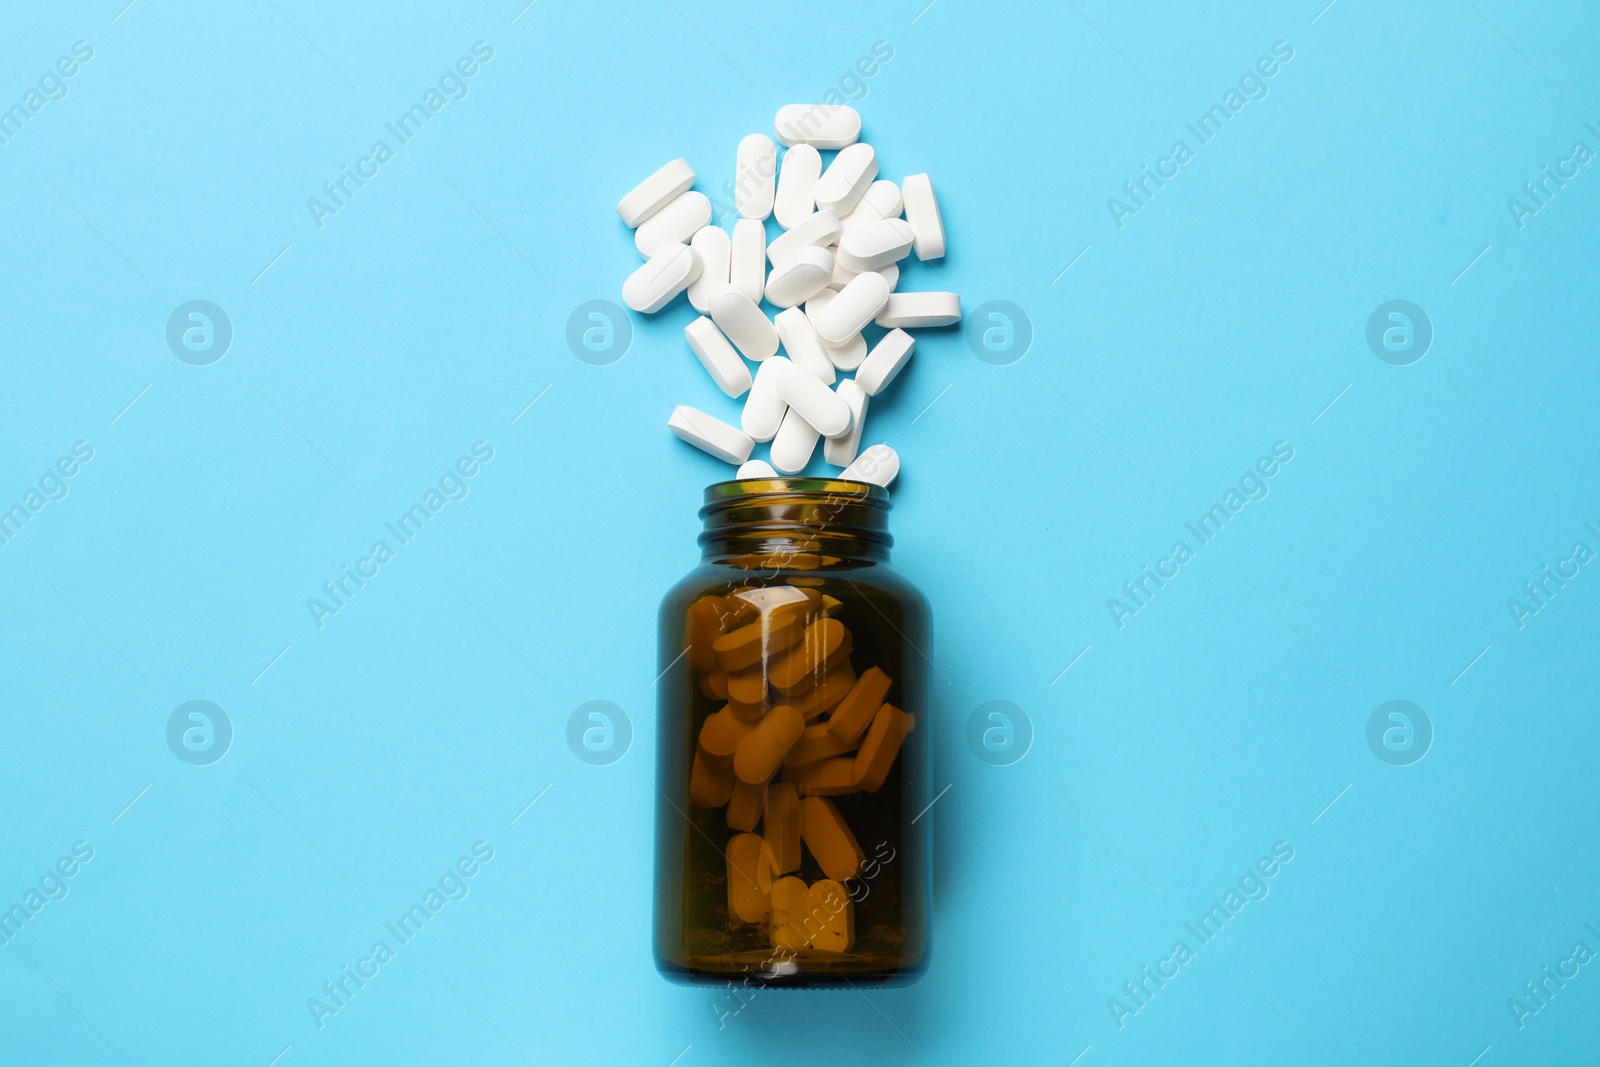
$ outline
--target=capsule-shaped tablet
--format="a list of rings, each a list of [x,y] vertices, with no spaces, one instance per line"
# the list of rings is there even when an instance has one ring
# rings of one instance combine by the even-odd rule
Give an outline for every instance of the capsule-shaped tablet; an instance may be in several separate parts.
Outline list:
[[[817,952],[834,954],[848,952],[854,945],[853,901],[841,883],[830,879],[821,879],[808,888],[806,921],[801,928],[811,949]]]
[[[756,923],[765,920],[770,912],[770,894],[772,879],[767,847],[762,837],[752,833],[739,833],[730,840],[726,849],[728,905],[729,913],[743,922]]]
[[[728,690],[730,702],[738,702],[744,705],[758,705],[766,698],[768,685],[765,664],[757,663],[748,668],[728,672]]]
[[[699,681],[701,690],[708,698],[720,700],[727,700],[727,674],[719,667],[701,674]]]
[[[789,705],[778,705],[770,710],[738,747],[733,760],[735,777],[748,784],[766,782],[782,763],[783,758],[799,738],[804,727],[804,719],[798,711]]]
[[[681,193],[639,226],[635,233],[636,246],[641,255],[650,258],[675,244],[686,244],[698,230],[707,225],[711,218],[710,200],[701,192],[690,190]]]
[[[732,714],[728,708],[724,708],[707,716],[702,725],[698,738],[698,749],[712,766],[729,766],[737,749],[755,728],[755,724]]]
[[[858,142],[841,149],[819,179],[814,191],[814,196],[819,210],[830,210],[841,216],[848,213],[856,206],[878,173],[878,162],[871,145]]]
[[[869,271],[858,275],[825,304],[813,318],[813,323],[823,343],[836,346],[842,345],[878,315],[892,297],[888,284],[880,274]]]
[[[803,695],[787,701],[808,720],[813,719],[837,706],[847,694],[857,680],[854,671],[847,658],[834,667],[818,685]]]
[[[844,755],[792,767],[785,774],[791,779],[801,797],[842,795],[860,791],[854,776],[854,756]],[[738,788],[739,783],[735,781],[734,789]]]
[[[688,245],[675,245],[661,252],[632,272],[624,282],[622,292],[624,303],[632,310],[643,313],[655,313],[686,289],[698,276],[702,266],[697,255]]]
[[[845,379],[836,386],[835,393],[851,410],[851,427],[846,433],[827,439],[824,445],[824,457],[827,463],[843,467],[847,466],[856,458],[864,426],[864,421],[868,405],[868,395],[861,387],[856,379]]]
[[[771,922],[770,939],[773,948],[797,953],[808,947],[808,938],[803,928],[810,906],[809,886],[799,877],[789,876],[780,878],[773,882],[770,893],[771,909],[770,918]]]
[[[785,151],[776,187],[773,213],[779,225],[789,231],[806,220],[815,210],[814,187],[822,172],[822,161],[817,148],[804,144],[797,144]]]
[[[771,323],[753,300],[739,289],[730,287],[713,299],[710,317],[745,357],[757,362],[767,359],[777,351],[779,343],[778,336]]]
[[[907,328],[945,326],[960,321],[960,300],[958,294],[947,292],[901,292],[891,294],[876,318],[877,324],[888,328],[900,327]]]
[[[774,239],[765,249],[765,253],[771,263],[776,266],[802,249],[811,246],[826,246],[836,241],[841,233],[838,215],[830,210],[819,210],[794,228]]]
[[[841,755],[849,752],[857,742],[837,740],[827,731],[827,722],[818,722],[805,727],[800,739],[785,757],[784,763],[786,767],[798,766]]]
[[[857,333],[840,346],[831,346],[824,343],[824,350],[833,366],[840,371],[852,371],[858,368],[867,354],[867,346],[864,335]]]
[[[790,407],[786,411],[771,446],[770,457],[773,466],[782,474],[791,475],[802,471],[808,463],[821,436],[796,410]]]
[[[678,405],[669,419],[668,427],[679,438],[728,463],[738,465],[746,461],[754,445],[752,439],[742,431],[691,406]]]
[[[941,214],[930,178],[927,174],[914,174],[903,179],[903,193],[905,216],[915,235],[915,251],[919,260],[941,259],[945,252],[945,235]]]
[[[850,422],[850,409],[831,389],[813,374],[792,364],[780,374],[778,381],[779,392],[791,410],[795,412],[821,436],[833,436],[847,432]]]
[[[852,647],[852,638],[849,630],[838,619],[822,618],[811,624],[800,642],[775,659],[768,671],[768,682],[785,694],[804,688],[808,689],[841,660],[848,657]]]
[[[895,378],[909,361],[914,343],[912,336],[898,327],[888,333],[873,347],[859,369],[854,381],[869,395],[876,396]]]
[[[747,461],[739,467],[735,475],[736,480],[770,479],[777,477],[776,471],[765,461],[758,459],[753,459]]]
[[[860,133],[861,123],[860,114],[846,104],[791,104],[780,108],[776,115],[775,126],[779,142],[787,146],[805,144],[820,149],[840,149],[855,143]]]
[[[777,169],[776,147],[771,139],[756,132],[745,137],[737,145],[734,196],[736,210],[742,218],[764,220],[772,213]]]
[[[882,786],[898,754],[907,731],[904,713],[894,705],[884,704],[879,709],[854,759],[853,776],[859,787],[868,792],[875,792]]]
[[[730,799],[734,778],[730,763],[720,767],[713,766],[698,750],[693,758],[688,785],[688,795],[692,804],[704,808],[714,808],[724,806]]]
[[[740,218],[734,224],[730,240],[730,284],[758,304],[762,300],[765,280],[767,250],[765,228],[760,221]]]
[[[892,483],[898,473],[900,462],[897,453],[890,446],[880,443],[867,448],[838,477],[842,480],[860,481],[887,487]]]
[[[786,874],[799,868],[801,860],[801,845],[799,819],[799,798],[792,783],[779,782],[769,785],[763,819],[763,835],[771,851],[775,874]]]
[[[902,209],[901,189],[892,181],[880,178],[870,185],[855,208],[841,218],[841,229],[847,232],[860,226],[886,218],[898,218]]]
[[[738,398],[751,388],[752,380],[748,367],[724,335],[710,319],[702,315],[685,327],[684,334],[690,348],[722,391],[731,397]]]
[[[791,360],[781,356],[773,356],[759,364],[741,415],[741,424],[744,432],[756,441],[770,441],[776,434],[787,407],[778,390],[778,377]],[[783,335],[783,316],[790,312],[781,312],[775,324],[781,339]]]
[[[788,353],[790,362],[810,373],[825,384],[830,385],[836,380],[835,370],[804,311],[796,307],[790,307],[778,314],[773,321],[784,350]],[[782,358],[775,357],[762,364],[763,368]],[[774,375],[771,380],[776,387],[778,376]]]
[[[690,305],[703,314],[709,310],[711,300],[730,283],[729,271],[731,244],[727,232],[715,225],[708,225],[695,232],[689,244],[699,258],[701,266],[700,273],[688,287],[687,294]]]
[[[829,283],[830,288],[836,290],[841,289],[857,276],[859,272],[850,270],[840,266],[836,257],[834,270]],[[898,282],[900,273],[898,264],[893,263],[877,268],[875,272],[880,274],[885,280],[892,293]]]
[[[829,286],[834,266],[834,254],[825,248],[809,246],[799,250],[773,267],[766,281],[764,291],[766,300],[781,308],[793,308]]]
[[[832,802],[821,796],[805,796],[800,799],[802,837],[806,847],[828,877],[841,881],[855,876],[860,864],[865,857],[854,835]]]
[[[859,272],[872,271],[898,262],[910,253],[914,240],[914,234],[909,224],[899,219],[882,219],[858,227],[842,235],[839,244],[838,259],[848,269]]]
[[[883,704],[891,685],[889,677],[878,667],[872,667],[862,673],[850,691],[835,709],[827,723],[829,733],[839,741],[852,743],[861,737],[868,728],[879,707]]]
[[[696,175],[686,160],[680,158],[666,164],[624,196],[615,209],[626,225],[636,227],[692,186]]]
[[[754,830],[761,818],[767,788],[765,784],[751,784],[740,781],[735,775],[725,814],[726,823],[730,828],[748,832]]]
[[[725,632],[724,619],[727,613],[727,604],[720,596],[702,596],[692,603],[686,611],[685,628],[686,661],[691,670],[706,671],[715,667],[716,659],[712,643]]]
[[[803,640],[811,611],[809,601],[796,604],[782,604],[764,613],[757,620],[729,631],[712,644],[720,666],[725,671],[745,670]]]

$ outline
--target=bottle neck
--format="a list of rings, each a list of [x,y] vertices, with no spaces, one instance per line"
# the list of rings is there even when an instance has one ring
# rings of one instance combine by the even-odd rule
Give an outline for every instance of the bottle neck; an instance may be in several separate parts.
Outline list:
[[[811,570],[832,566],[887,562],[893,541],[887,530],[888,492],[882,487],[865,483],[822,478],[775,478],[720,482],[707,487],[701,512],[704,527],[699,537],[703,561],[751,569],[786,569]]]

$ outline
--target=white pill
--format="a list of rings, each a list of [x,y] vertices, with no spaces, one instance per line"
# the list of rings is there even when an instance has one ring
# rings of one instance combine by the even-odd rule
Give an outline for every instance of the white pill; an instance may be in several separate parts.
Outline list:
[[[765,461],[758,459],[752,459],[747,461],[738,468],[735,477],[740,480],[757,479],[769,479],[777,477],[777,473],[772,466]]]
[[[738,465],[746,462],[755,443],[742,431],[693,407],[681,405],[675,408],[668,424],[670,430],[681,439],[710,454],[731,464]]]
[[[826,440],[824,447],[824,458],[828,463],[843,467],[851,463],[856,457],[863,429],[868,403],[868,395],[854,379],[846,379],[839,382],[835,392],[851,410],[852,420],[850,431]]]
[[[751,388],[752,380],[748,367],[713,321],[702,315],[685,327],[684,334],[691,349],[717,384],[728,396],[737,398]]]
[[[840,149],[854,143],[859,137],[861,126],[860,115],[852,108],[846,105],[814,104],[792,104],[781,107],[776,116],[775,126],[779,141],[786,146],[805,144],[820,149]]]
[[[858,332],[842,346],[832,346],[824,345],[824,350],[833,366],[840,371],[854,371],[861,365],[868,353],[865,337]]]
[[[766,238],[764,225],[759,220],[739,219],[734,224],[731,237],[730,264],[730,282],[737,289],[744,293],[754,302],[759,303],[763,297],[766,266]]]
[[[757,362],[767,359],[777,351],[779,338],[771,323],[755,302],[737,288],[730,286],[713,300],[710,313],[712,319],[745,357]]]
[[[826,384],[832,385],[836,378],[834,366],[825,352],[821,342],[805,313],[800,308],[792,307],[779,313],[774,320],[774,325],[790,361],[808,371]]]
[[[825,344],[841,346],[884,309],[891,296],[887,281],[879,274],[869,271],[857,275],[812,318],[819,335]]]
[[[950,325],[960,320],[960,302],[958,294],[947,292],[912,292],[891,294],[881,312],[875,317],[878,324],[887,328],[902,327],[930,327]]]
[[[813,374],[792,362],[789,367],[782,370],[778,378],[779,392],[792,411],[796,412],[822,436],[835,436],[847,432],[850,426],[851,413],[849,407],[825,384]]]
[[[900,372],[909,361],[914,343],[912,336],[901,329],[896,328],[887,333],[872,349],[860,367],[854,381],[869,395],[878,395]]]
[[[673,244],[687,243],[696,231],[708,224],[711,218],[710,200],[701,192],[690,190],[680,194],[641,224],[635,232],[636,248],[648,259]]]
[[[697,229],[690,242],[690,246],[698,255],[701,265],[699,276],[689,285],[687,293],[689,303],[698,311],[705,314],[709,309],[711,300],[729,284],[730,240],[727,232],[714,224]]]
[[[822,171],[822,161],[818,150],[810,145],[800,144],[785,150],[776,188],[773,213],[779,225],[788,230],[804,222],[814,211],[814,189]]]
[[[825,246],[833,243],[840,235],[840,224],[837,214],[831,211],[818,211],[807,218],[804,222],[775,239],[765,248],[767,256],[774,266],[801,249],[810,246]]]
[[[897,476],[900,464],[898,456],[894,449],[885,444],[876,444],[863,451],[838,477],[843,480],[861,481],[887,487]]]
[[[830,288],[837,290],[842,288],[857,276],[858,272],[847,269],[840,265],[836,256],[834,270],[829,283]],[[876,269],[876,272],[883,276],[890,288],[891,292],[895,289],[899,276],[899,268],[897,264],[892,263]]]
[[[840,219],[844,232],[862,225],[882,219],[899,217],[902,209],[901,189],[892,181],[880,178],[871,184],[854,209]]]
[[[925,174],[915,174],[902,179],[905,216],[915,234],[915,251],[919,260],[939,259],[945,254],[945,233],[937,200],[930,178]]]
[[[840,215],[846,214],[854,208],[877,175],[878,165],[873,148],[865,143],[854,143],[840,150],[819,179],[814,191],[815,200],[819,209],[831,210]]]
[[[636,227],[692,186],[696,176],[694,170],[681,157],[666,164],[622,198],[615,209],[626,225]]]
[[[774,266],[765,284],[765,298],[779,308],[793,308],[829,286],[834,266],[834,254],[824,248],[809,245]]]
[[[870,271],[896,263],[910,253],[915,237],[912,227],[904,220],[887,218],[860,226],[841,236],[837,259],[849,269],[859,272]]]
[[[688,245],[674,245],[652,257],[632,273],[624,282],[622,292],[624,303],[633,310],[644,313],[653,313],[659,310],[690,285],[699,274],[701,267],[698,255]]]
[[[784,474],[793,474],[803,470],[808,463],[821,434],[791,407],[785,414],[770,449],[770,460],[775,469]]]
[[[741,140],[737,148],[734,195],[736,209],[741,217],[763,221],[772,213],[777,169],[776,147],[771,139],[761,134],[751,134]]]
[[[774,356],[759,364],[741,415],[741,424],[745,433],[758,442],[770,441],[776,433],[788,406],[778,391],[778,378],[791,361],[782,356]]]

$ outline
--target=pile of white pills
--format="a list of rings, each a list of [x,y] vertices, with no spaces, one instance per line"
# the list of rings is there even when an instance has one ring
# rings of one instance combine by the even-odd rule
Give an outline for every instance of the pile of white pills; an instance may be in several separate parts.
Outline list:
[[[635,232],[635,245],[646,261],[623,282],[623,301],[634,311],[654,314],[682,294],[700,315],[683,331],[690,348],[724,394],[745,399],[739,427],[690,406],[676,406],[667,426],[677,437],[737,467],[736,478],[769,478],[804,471],[821,439],[826,463],[845,468],[838,477],[888,486],[899,471],[899,456],[885,443],[860,450],[868,399],[882,392],[906,366],[915,343],[907,328],[951,325],[960,319],[959,295],[948,292],[896,292],[901,259],[936,260],[945,254],[944,229],[933,187],[926,173],[907,176],[900,185],[880,178],[873,147],[859,141],[861,118],[850,106],[797,104],[779,109],[775,124],[783,158],[772,138],[751,133],[737,147],[734,201],[739,217],[730,234],[713,223],[709,197],[691,188],[697,174],[683,158],[666,164],[622,198],[616,212]],[[869,350],[862,330],[873,323],[888,330]],[[770,462],[750,457],[757,442],[770,442]],[[784,232],[768,242],[765,221],[771,215]],[[779,310],[770,318],[762,301]],[[834,153],[824,167],[823,151]]]

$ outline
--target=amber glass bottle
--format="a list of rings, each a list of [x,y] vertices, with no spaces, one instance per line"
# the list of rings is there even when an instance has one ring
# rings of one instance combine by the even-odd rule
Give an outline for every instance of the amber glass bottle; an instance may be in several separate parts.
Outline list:
[[[830,479],[782,478],[717,483],[705,490],[701,564],[665,595],[660,614],[654,951],[658,969],[672,981],[810,987],[847,984],[909,984],[926,969],[929,949],[929,731],[927,676],[930,618],[926,600],[889,566],[888,493],[879,486]]]

